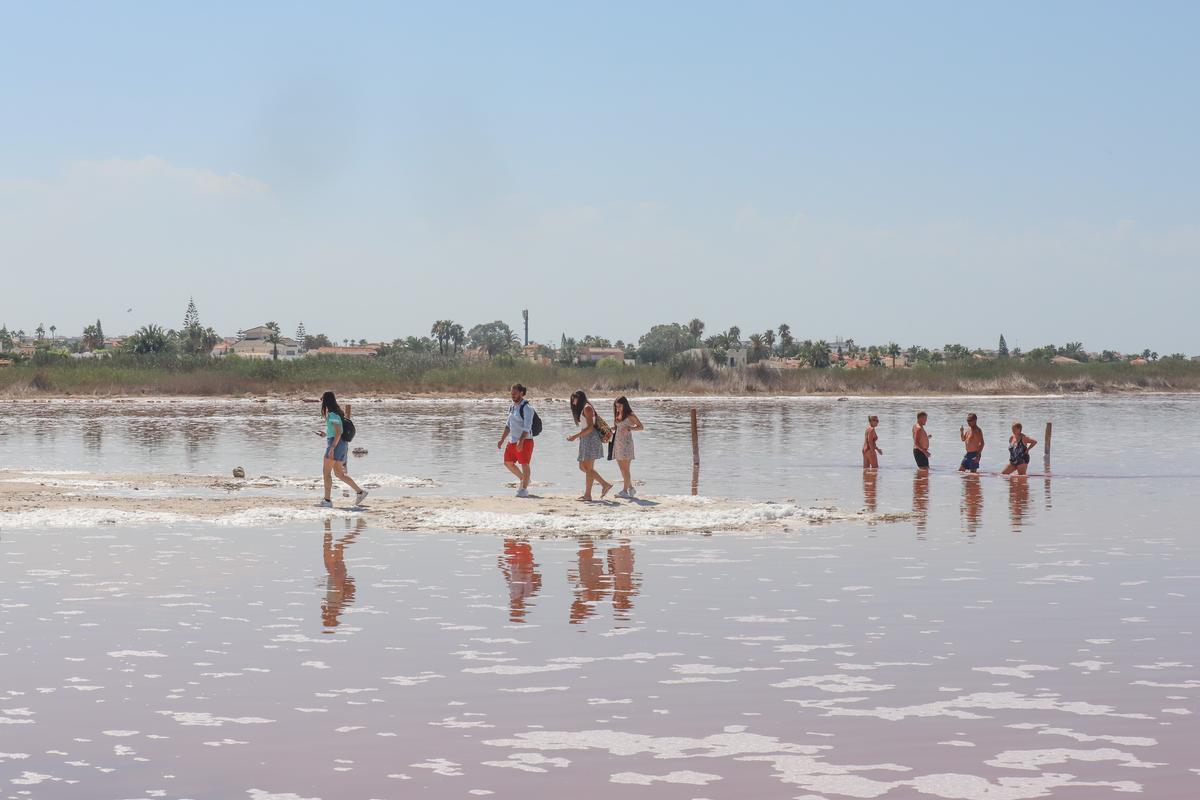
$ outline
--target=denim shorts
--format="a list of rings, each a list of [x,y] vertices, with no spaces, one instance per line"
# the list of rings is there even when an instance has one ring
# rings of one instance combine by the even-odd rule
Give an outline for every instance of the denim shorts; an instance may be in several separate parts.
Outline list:
[[[339,461],[343,463],[347,462],[348,448],[348,443],[341,439],[334,451],[333,457],[335,461]],[[329,450],[335,440],[332,438],[327,438],[327,444],[324,452],[326,457],[328,457]]]

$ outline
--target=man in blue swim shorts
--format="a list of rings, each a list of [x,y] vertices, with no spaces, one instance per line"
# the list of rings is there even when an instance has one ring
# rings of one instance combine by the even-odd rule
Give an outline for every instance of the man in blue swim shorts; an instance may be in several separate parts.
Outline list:
[[[977,416],[972,413],[967,415],[967,428],[960,427],[960,438],[965,443],[966,453],[959,467],[960,472],[977,472],[980,466],[981,458],[984,445],[984,435],[977,423]]]

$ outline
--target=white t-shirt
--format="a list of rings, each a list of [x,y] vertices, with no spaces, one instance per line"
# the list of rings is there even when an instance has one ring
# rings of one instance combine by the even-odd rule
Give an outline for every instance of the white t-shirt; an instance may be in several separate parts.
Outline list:
[[[535,411],[533,407],[526,399],[519,404],[513,404],[510,408],[507,423],[510,434],[510,442],[517,443],[520,439],[523,432],[528,434],[528,438],[532,438],[532,431],[533,419]],[[524,406],[523,415],[520,409]]]

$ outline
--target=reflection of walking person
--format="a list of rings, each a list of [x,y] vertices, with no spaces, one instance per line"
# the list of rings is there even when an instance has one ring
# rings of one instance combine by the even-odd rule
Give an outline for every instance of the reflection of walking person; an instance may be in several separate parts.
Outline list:
[[[576,433],[567,437],[567,441],[579,441],[578,461],[579,468],[585,475],[585,491],[579,500],[589,502],[593,501],[592,492],[594,482],[599,482],[602,487],[601,500],[612,488],[612,484],[603,479],[595,469],[594,462],[603,456],[603,444],[605,440],[600,431],[607,428],[603,420],[599,418],[584,392],[580,390],[573,393],[570,398],[570,405],[573,417],[580,430]]]
[[[644,426],[633,411],[627,398],[623,396],[614,401],[614,439],[612,445],[612,456],[617,462],[623,479],[623,488],[616,496],[628,499],[635,497],[636,493],[630,473],[631,463],[635,456],[633,432],[644,430]]]
[[[350,478],[346,471],[348,443],[343,440],[344,420],[346,416],[339,405],[333,392],[327,391],[321,396],[321,411],[326,423],[326,445],[323,461],[324,498],[320,505],[324,508],[331,508],[332,475],[336,475],[338,479],[350,486],[356,493],[355,505],[360,505],[368,493]]]
[[[864,438],[864,443],[862,451],[863,457],[863,465],[864,469],[878,469],[878,456],[883,454],[883,450],[877,446],[878,434],[876,430],[879,421],[877,416],[872,415],[868,417],[868,426],[865,431]]]
[[[525,398],[527,390],[521,383],[511,385],[510,394],[512,402],[504,430],[497,444],[497,449],[504,447],[504,466],[517,477],[519,482],[516,497],[527,497],[531,476],[531,462],[534,446],[535,422],[539,422],[536,411]]]
[[[323,559],[327,574],[326,595],[321,607],[322,622],[327,629],[339,626],[339,617],[348,605],[352,605],[356,590],[354,579],[348,573],[344,558],[344,551],[355,539],[365,527],[365,520],[360,517],[355,522],[355,528],[335,542],[332,532],[332,519],[326,518],[324,522]]]
[[[542,584],[542,578],[537,569],[531,546],[528,542],[512,538],[504,540],[503,553],[498,562],[509,588],[509,618],[511,622],[523,622],[527,612],[526,606],[531,604],[530,600],[536,595]]]

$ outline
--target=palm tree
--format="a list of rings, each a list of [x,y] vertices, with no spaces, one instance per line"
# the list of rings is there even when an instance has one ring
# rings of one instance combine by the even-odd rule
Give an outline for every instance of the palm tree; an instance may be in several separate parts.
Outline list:
[[[39,323],[35,331],[37,341],[40,342],[44,339],[45,334],[45,330],[43,324]]]
[[[701,320],[697,318],[693,318],[687,325],[688,328],[693,340],[698,344],[702,338],[705,327],[705,323]]]
[[[810,362],[813,367],[820,368],[828,368],[831,364],[831,351],[828,343],[824,340],[819,340],[812,344],[810,350]]]
[[[438,320],[432,324],[430,334],[438,342],[439,348],[439,352],[444,356],[446,346],[450,341],[450,331],[454,323],[448,320]]]
[[[727,333],[727,336],[731,344],[740,346],[741,342],[741,328],[735,325],[730,327]]]
[[[778,326],[778,335],[780,346],[780,354],[784,356],[788,355],[791,349],[794,340],[791,332],[790,325],[783,323]]]
[[[771,329],[768,329],[762,333],[762,337],[766,345],[768,354],[769,355],[774,352],[775,335],[775,331]]]
[[[265,327],[271,332],[265,340],[273,345],[272,354],[273,360],[278,360],[278,346],[281,341],[281,329],[277,322],[271,321],[266,323]]]
[[[54,341],[56,333],[57,327],[53,323],[50,327],[51,336],[51,340]]]
[[[453,351],[456,355],[466,339],[466,334],[462,325],[457,323],[451,323],[448,333],[448,337],[453,347]]]
[[[758,333],[750,335],[749,339],[751,347],[751,357],[753,361],[760,360],[765,348],[765,344],[763,335]]]
[[[887,351],[892,360],[892,367],[896,367],[896,359],[902,353],[900,346],[894,342],[888,342]]]

